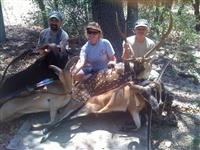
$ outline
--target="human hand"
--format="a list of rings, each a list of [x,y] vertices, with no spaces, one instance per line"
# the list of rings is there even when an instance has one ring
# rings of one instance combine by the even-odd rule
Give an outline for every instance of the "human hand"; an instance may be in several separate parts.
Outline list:
[[[48,49],[53,50],[57,49],[58,48],[56,44],[55,43],[52,43],[48,44]]]
[[[44,55],[48,53],[49,51],[49,44],[46,44],[36,50],[38,52],[40,53],[38,54]]]
[[[138,57],[137,56],[136,61],[142,63],[144,61],[144,57]]]
[[[126,42],[123,44],[123,48],[126,49],[130,49],[131,46],[130,43]]]
[[[39,51],[39,52],[43,54],[48,53],[51,51],[59,51],[60,49],[61,48],[54,43],[48,43],[50,44],[46,44],[37,50]]]
[[[114,68],[116,63],[115,61],[109,61],[107,65],[109,69],[110,68]]]
[[[122,58],[127,59],[130,57],[134,57],[135,55],[134,51],[133,50],[131,45],[129,44],[131,43],[125,42],[123,45],[123,51]]]
[[[144,62],[150,62],[152,59],[152,57],[146,57],[148,58],[142,57],[138,57],[137,56],[136,61],[141,63]]]

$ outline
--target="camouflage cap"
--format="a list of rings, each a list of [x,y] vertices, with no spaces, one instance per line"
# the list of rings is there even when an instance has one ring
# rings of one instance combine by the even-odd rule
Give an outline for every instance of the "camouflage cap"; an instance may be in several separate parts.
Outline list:
[[[147,20],[145,19],[140,19],[136,21],[134,29],[135,28],[136,30],[136,28],[142,26],[140,27],[144,27],[149,28],[149,24]]]
[[[96,30],[100,32],[102,32],[100,25],[96,22],[91,22],[87,25],[86,29],[89,30],[87,29],[92,29]]]

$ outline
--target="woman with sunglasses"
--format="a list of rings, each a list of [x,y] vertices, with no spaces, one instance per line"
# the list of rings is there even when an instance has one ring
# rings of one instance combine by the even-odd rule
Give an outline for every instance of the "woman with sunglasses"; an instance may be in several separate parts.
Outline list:
[[[100,25],[96,22],[90,22],[86,28],[85,31],[86,37],[88,41],[83,46],[81,49],[80,56],[80,58],[78,62],[75,67],[71,69],[72,75],[75,80],[79,81],[90,75],[99,71],[102,70],[106,69],[115,65],[116,61],[115,52],[111,44],[108,40],[103,38],[103,37],[102,31]]]

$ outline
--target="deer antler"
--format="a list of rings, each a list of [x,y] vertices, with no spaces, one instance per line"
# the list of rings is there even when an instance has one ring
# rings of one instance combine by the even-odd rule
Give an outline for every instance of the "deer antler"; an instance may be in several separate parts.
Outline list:
[[[119,26],[119,24],[118,15],[116,11],[116,24],[117,30],[119,33],[119,34],[124,41],[126,42],[124,43],[129,43],[127,39],[127,18],[125,21],[125,33],[122,32]],[[132,52],[134,55],[134,52],[131,46],[130,47],[131,54]],[[124,48],[122,55],[122,57],[125,53],[125,50]],[[125,60],[130,60],[128,59],[122,58]],[[131,61],[135,59],[136,58],[132,58]]]
[[[167,32],[164,34],[163,35],[159,43],[153,48],[147,52],[144,56],[144,58],[145,58],[149,57],[151,53],[152,53],[156,50],[160,48],[165,39],[170,33],[172,29],[173,25],[173,22],[172,13],[170,10],[170,17],[169,26]]]
[[[73,57],[69,60],[65,66],[64,70],[67,71],[71,70],[70,69],[70,67],[71,67],[77,63],[79,59],[79,56],[75,56]]]

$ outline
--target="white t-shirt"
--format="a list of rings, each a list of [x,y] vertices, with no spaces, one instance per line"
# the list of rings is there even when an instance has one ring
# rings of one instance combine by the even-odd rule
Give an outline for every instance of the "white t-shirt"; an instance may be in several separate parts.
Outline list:
[[[131,36],[127,38],[127,41],[130,43],[135,54],[135,57],[143,57],[144,55],[145,54],[155,46],[155,44],[152,40],[147,37],[145,37],[145,41],[143,43],[139,43],[135,41],[135,35],[133,36]],[[151,54],[152,55],[156,54],[155,53],[155,52]],[[128,53],[131,55],[133,53]],[[132,56],[128,56],[130,57]]]
[[[98,70],[105,69],[107,68],[107,64],[112,56],[116,53],[115,52],[110,42],[106,39],[101,39],[94,45],[93,46],[90,42],[86,42],[86,43],[81,49],[80,55],[80,59],[83,58],[85,59],[87,64],[91,65],[93,68]]]
[[[135,54],[136,59],[138,57],[142,57],[150,50],[155,47],[155,43],[150,39],[147,37],[145,37],[145,39],[143,43],[140,43],[135,40],[135,35],[133,36],[131,36],[127,38],[127,40],[132,47],[133,50]],[[147,65],[149,65],[149,69],[147,66],[148,69],[145,70],[145,73],[144,73],[142,78],[149,78],[149,76],[151,73],[150,74],[151,70],[151,62]],[[152,60],[156,58],[156,53],[155,51],[149,56],[152,56]],[[129,58],[133,57],[133,53],[131,52],[129,52]]]

